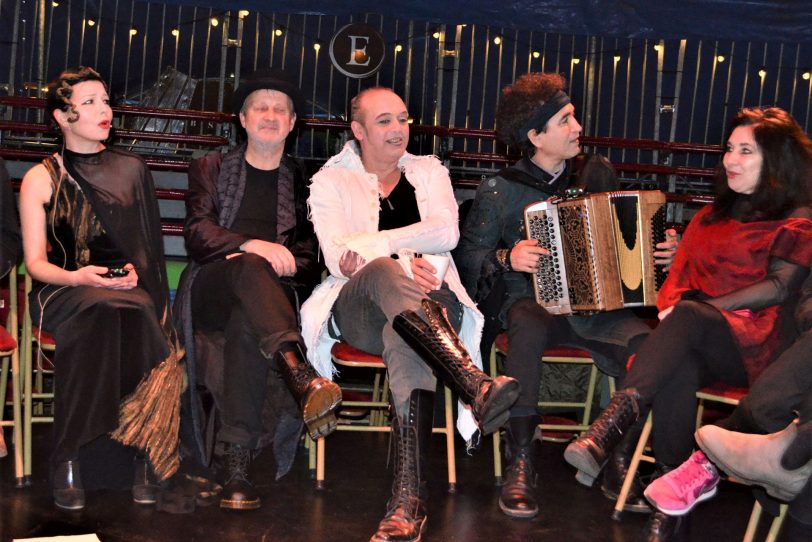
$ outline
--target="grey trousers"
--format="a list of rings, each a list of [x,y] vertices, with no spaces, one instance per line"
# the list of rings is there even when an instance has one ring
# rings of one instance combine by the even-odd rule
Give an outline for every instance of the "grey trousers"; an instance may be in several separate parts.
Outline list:
[[[406,412],[410,395],[413,389],[436,390],[436,382],[431,369],[400,337],[392,326],[394,317],[405,310],[413,310],[425,318],[419,302],[428,296],[446,307],[451,324],[459,331],[462,318],[462,304],[444,282],[440,290],[424,294],[415,281],[407,276],[399,263],[391,258],[383,257],[370,262],[354,274],[342,289],[333,308],[333,315],[340,331],[342,339],[353,346],[369,353],[382,356],[387,367],[390,389],[397,414],[402,417]]]

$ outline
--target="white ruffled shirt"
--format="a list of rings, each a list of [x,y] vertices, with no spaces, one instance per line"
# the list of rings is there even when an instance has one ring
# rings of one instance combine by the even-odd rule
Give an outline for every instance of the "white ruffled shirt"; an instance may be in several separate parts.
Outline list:
[[[414,189],[421,221],[406,227],[382,231],[377,230],[380,207],[377,175],[366,172],[354,141],[350,141],[314,175],[308,202],[310,214],[330,275],[314,291],[301,308],[302,330],[310,361],[321,375],[331,379],[336,370],[329,353],[335,341],[327,331],[332,308],[341,289],[348,280],[340,271],[339,260],[347,250],[355,251],[367,261],[409,251],[449,256],[459,239],[458,208],[447,170],[435,156],[416,156],[406,153],[399,159],[398,166]],[[464,289],[453,259],[444,279],[464,307],[460,337],[478,367],[483,367],[479,348],[484,322],[484,318]],[[459,409],[457,429],[467,442],[478,428],[469,407]],[[408,276],[412,276],[408,258],[399,258]]]

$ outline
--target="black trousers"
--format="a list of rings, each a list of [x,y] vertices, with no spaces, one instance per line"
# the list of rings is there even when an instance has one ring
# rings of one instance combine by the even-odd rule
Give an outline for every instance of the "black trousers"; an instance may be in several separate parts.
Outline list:
[[[690,456],[694,448],[695,421],[697,406],[695,394],[701,387],[717,382],[735,386],[746,386],[748,382],[740,352],[726,320],[718,310],[708,304],[692,301],[680,301],[674,309],[640,345],[633,363],[625,378],[623,388],[635,388],[640,394],[642,407],[646,410],[650,406],[653,411],[654,452],[658,462],[671,467],[678,466]]]
[[[234,258],[210,263],[201,268],[192,287],[192,315],[196,332],[223,332],[225,337],[223,387],[223,404],[218,405],[221,410],[222,425],[217,440],[255,448],[262,431],[261,414],[267,388],[267,379],[272,357],[283,342],[297,342],[303,345],[295,309],[295,294],[293,288],[284,284],[268,262],[255,254],[247,253]]]
[[[516,379],[520,385],[520,396],[510,411],[512,416],[527,416],[536,412],[542,375],[542,365],[540,361],[545,350],[551,347],[565,345],[585,349],[616,361],[619,367],[623,367],[625,362],[646,335],[642,334],[627,340],[627,346],[585,338],[578,334],[573,327],[571,318],[553,315],[537,304],[533,298],[524,298],[515,302],[510,309],[508,315],[508,330],[509,349],[505,362],[505,374]]]
[[[29,299],[33,323],[53,335],[57,345],[55,356],[55,410],[53,432],[54,446],[51,459],[53,465],[78,458],[80,448],[118,428],[118,408],[121,400],[133,391],[146,374],[167,357],[169,350],[151,298],[144,289],[116,290],[86,286],[64,287],[48,285],[31,292]]]
[[[719,422],[719,425],[729,430],[750,433],[774,433],[786,427],[794,418],[797,411],[802,424],[812,423],[812,331],[807,331],[758,377],[731,416]],[[805,524],[812,524],[812,483],[808,482],[801,493],[790,503],[789,512],[793,518]]]

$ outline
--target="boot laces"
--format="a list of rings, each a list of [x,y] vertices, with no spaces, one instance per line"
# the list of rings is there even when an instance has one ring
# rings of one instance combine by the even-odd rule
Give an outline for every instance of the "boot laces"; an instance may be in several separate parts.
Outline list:
[[[622,437],[624,430],[620,427],[626,425],[626,420],[635,416],[636,410],[630,398],[622,394],[616,394],[604,412],[595,421],[590,427],[584,436],[591,438],[595,441],[603,448],[607,448]]]
[[[226,461],[227,477],[226,484],[235,479],[247,480],[248,476],[248,471],[251,459],[251,451],[247,448],[237,445],[231,445],[226,453]]]

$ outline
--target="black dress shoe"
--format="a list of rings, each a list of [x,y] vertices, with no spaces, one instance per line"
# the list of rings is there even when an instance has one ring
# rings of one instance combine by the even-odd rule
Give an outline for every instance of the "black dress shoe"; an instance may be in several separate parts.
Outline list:
[[[56,506],[65,510],[82,510],[85,506],[85,493],[82,484],[78,460],[70,460],[59,464],[54,472],[53,487],[53,495]]]
[[[160,488],[156,480],[151,467],[145,457],[138,456],[135,460],[134,471],[134,478],[132,488],[132,495],[134,503],[143,504],[153,504],[157,502],[157,496]]]

